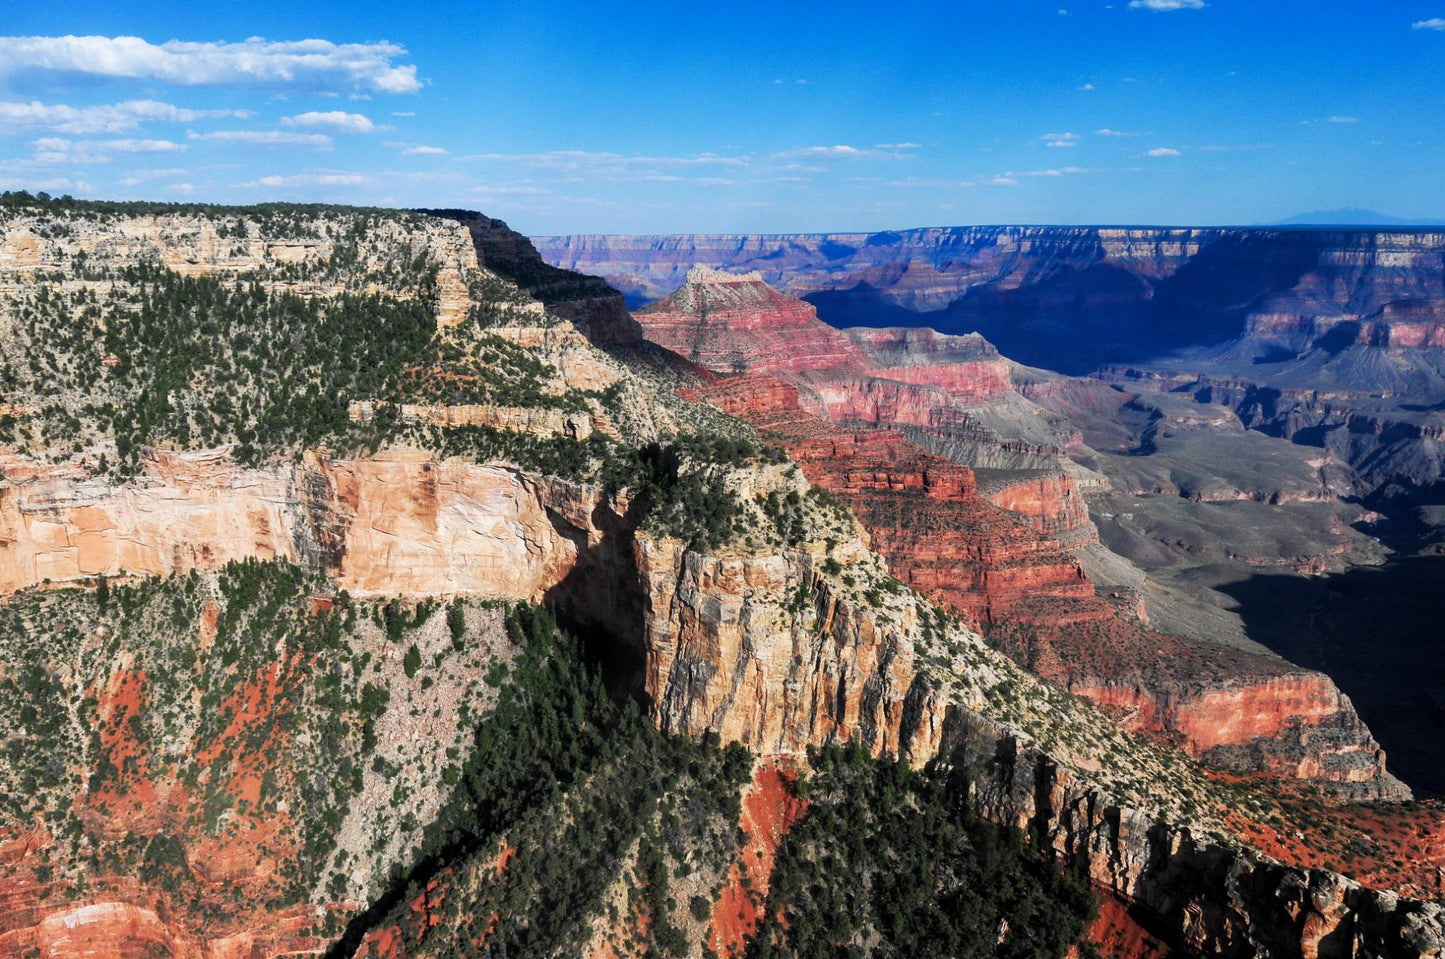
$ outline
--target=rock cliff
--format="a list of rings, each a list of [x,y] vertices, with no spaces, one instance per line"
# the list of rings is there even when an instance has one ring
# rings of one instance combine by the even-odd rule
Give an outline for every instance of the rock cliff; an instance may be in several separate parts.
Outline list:
[[[597,490],[504,467],[439,460],[423,452],[398,452],[366,460],[333,460],[314,453],[285,469],[241,469],[219,452],[159,455],[143,483],[125,488],[66,476],[59,470],[39,471],[0,490],[0,590],[10,592],[41,583],[88,582],[98,577],[171,575],[218,568],[239,558],[284,559],[333,578],[338,586],[359,595],[474,595],[539,599],[569,573],[579,554],[600,537],[591,517],[604,509]]]
[[[784,551],[699,553],[670,540],[638,539],[651,645],[647,683],[657,721],[665,729],[697,735],[711,730],[760,750],[791,753],[854,738],[876,753],[941,764],[966,783],[986,817],[1036,831],[1066,862],[1075,863],[1104,888],[1145,908],[1168,927],[1172,938],[1194,950],[1225,955],[1436,955],[1445,935],[1441,907],[1368,890],[1329,871],[1287,867],[1209,835],[1211,818],[1242,802],[1251,815],[1268,815],[1250,799],[1210,782],[1166,751],[1135,740],[1123,748],[1106,745],[1121,734],[1111,720],[1045,688],[911,593],[887,586],[887,574],[851,544],[834,539],[828,566],[829,544],[806,536]],[[1148,782],[1173,781],[1169,794],[1184,799],[1186,825],[1167,825]],[[804,496],[809,509],[824,510],[823,502]]]

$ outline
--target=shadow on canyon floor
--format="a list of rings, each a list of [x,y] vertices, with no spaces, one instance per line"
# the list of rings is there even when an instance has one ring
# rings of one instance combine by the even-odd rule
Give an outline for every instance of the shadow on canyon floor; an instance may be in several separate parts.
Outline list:
[[[1445,557],[1427,556],[1396,559],[1380,567],[1361,567],[1320,578],[1264,573],[1217,587],[1240,603],[1238,611],[1250,637],[1299,665],[1327,673],[1350,698],[1387,752],[1389,768],[1422,798],[1445,796],[1445,634],[1439,609],[1445,587]]]

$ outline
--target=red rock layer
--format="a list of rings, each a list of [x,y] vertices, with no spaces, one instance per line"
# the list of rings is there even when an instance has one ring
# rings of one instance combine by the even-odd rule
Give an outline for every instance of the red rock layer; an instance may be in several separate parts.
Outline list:
[[[928,328],[849,329],[847,333],[886,373],[887,378],[909,383],[939,387],[958,399],[979,401],[1013,389],[1007,362],[984,338],[974,334],[959,336],[942,334]]]
[[[828,369],[844,374],[859,374],[872,365],[865,353],[844,334],[819,321],[812,305],[776,292],[755,275],[734,275],[697,267],[688,273],[688,282],[673,295],[635,314],[647,338],[709,369],[724,372],[752,372],[794,374]]]
[[[985,625],[1002,648],[1034,673],[1116,710],[1127,728],[1168,733],[1189,751],[1232,766],[1387,791],[1394,784],[1384,778],[1384,756],[1339,690],[1323,675],[1293,668],[1283,661],[1155,633],[1100,598],[1079,565],[1053,540],[1017,515],[981,498],[973,470],[929,453],[891,430],[843,428],[798,409],[798,390],[769,376],[714,378],[701,392],[727,411],[745,418],[782,445],[812,483],[836,496],[855,513],[896,576],[924,594]]]
[[[1008,471],[981,471],[978,478],[980,495],[990,503],[1023,517],[1034,529],[1051,536],[1072,547],[1097,540],[1084,498],[1072,476],[1061,470],[1012,470]]]
[[[1095,597],[1093,587],[1076,562],[1055,543],[1014,516],[978,497],[973,470],[929,453],[892,430],[839,428],[797,408],[797,390],[766,377],[725,378],[705,390],[726,410],[745,417],[780,440],[811,483],[840,497],[866,526],[873,546],[886,557],[897,577],[977,621],[994,622],[1004,619],[1057,625],[1110,618],[1113,610]]]
[[[777,851],[790,828],[806,812],[807,803],[794,792],[796,776],[776,760],[766,760],[755,771],[753,780],[744,795],[740,826],[746,838],[739,855],[729,871],[726,883],[713,908],[707,946],[719,956],[728,959],[743,955],[762,918],[760,910],[766,902]]]

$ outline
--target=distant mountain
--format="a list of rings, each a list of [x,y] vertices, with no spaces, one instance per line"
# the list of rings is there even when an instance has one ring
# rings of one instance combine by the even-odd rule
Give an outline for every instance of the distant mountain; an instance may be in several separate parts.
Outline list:
[[[1408,226],[1413,227],[1436,226],[1445,226],[1445,220],[1434,220],[1396,217],[1361,208],[1342,208],[1338,209],[1306,212],[1268,225],[1277,226]]]

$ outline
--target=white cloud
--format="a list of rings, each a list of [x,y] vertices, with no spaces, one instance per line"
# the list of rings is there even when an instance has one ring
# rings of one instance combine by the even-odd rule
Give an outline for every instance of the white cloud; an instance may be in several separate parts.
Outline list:
[[[920,149],[923,145],[913,142],[902,142],[900,143],[892,143],[876,144],[874,148],[886,150],[901,150]]]
[[[98,146],[104,149],[128,153],[162,153],[179,152],[185,150],[187,146],[172,141],[159,139],[117,139],[96,142]]]
[[[188,175],[191,171],[183,168],[167,168],[139,171],[131,174],[121,179],[120,184],[131,186],[143,184],[153,180],[171,178]]]
[[[839,145],[802,147],[776,153],[774,157],[780,159],[805,158],[823,159],[840,158],[858,158],[878,155],[873,150],[840,144]]]
[[[1273,144],[1245,144],[1241,145],[1207,145],[1189,148],[1200,152],[1215,153],[1229,153],[1273,149]]]
[[[415,111],[392,111],[390,116],[397,117],[415,117]]]
[[[437,156],[446,155],[450,152],[443,148],[425,145],[406,147],[403,151],[403,155],[414,156]]]
[[[747,157],[721,155],[709,153],[678,156],[630,156],[608,152],[563,150],[541,153],[519,154],[480,154],[465,156],[460,159],[489,162],[510,163],[561,173],[600,176],[624,176],[657,168],[707,166],[742,167],[750,163]]]
[[[889,181],[888,186],[895,188],[903,188],[908,189],[917,188],[933,190],[961,188],[970,188],[976,185],[974,181],[958,180],[952,180],[940,178],[928,178],[910,177],[905,179]]]
[[[275,175],[262,177],[257,180],[241,184],[245,187],[280,188],[303,186],[347,186],[360,185],[372,182],[371,177],[357,173],[305,173],[286,176]]]
[[[203,110],[187,109],[154,100],[132,100],[113,104],[78,107],[62,104],[47,104],[39,102],[0,101],[0,133],[31,129],[46,129],[69,134],[121,133],[135,130],[144,122],[192,122],[200,119],[224,117],[247,117],[251,111],[237,110]]]
[[[1189,9],[1203,9],[1207,4],[1202,0],[1130,0],[1129,7],[1133,9],[1145,9],[1157,12],[1165,12]]]
[[[1326,119],[1326,122],[1334,124],[1351,124],[1359,122],[1359,118],[1351,116],[1331,116]]]
[[[1140,132],[1115,130],[1107,127],[1095,131],[1096,135],[1110,137],[1134,137],[1144,135]]]
[[[1419,30],[1445,31],[1445,18],[1436,17],[1423,20],[1417,21],[1412,24],[1412,29]]]
[[[329,148],[332,144],[332,137],[322,134],[295,133],[280,131],[237,130],[206,133],[188,132],[188,139],[197,141],[279,146],[297,146],[317,148]]]
[[[1050,133],[1043,135],[1042,139],[1046,142],[1048,147],[1061,148],[1070,148],[1076,146],[1077,141],[1081,139],[1080,135],[1069,132],[1064,133]]]
[[[282,118],[281,123],[286,126],[299,129],[320,130],[343,134],[362,134],[374,132],[378,127],[365,115],[339,111],[313,111]]]
[[[993,181],[1007,180],[1016,183],[1021,178],[1057,178],[1069,175],[1087,173],[1088,169],[1075,166],[1064,166],[1066,167],[1042,169],[1029,171],[1006,171]]]
[[[35,180],[20,178],[6,178],[0,177],[0,189],[42,190],[47,191],[73,188],[84,191],[89,189],[89,184],[83,181],[73,181],[67,178],[59,177],[46,178]]]
[[[414,65],[395,65],[393,59],[407,55],[405,48],[391,43],[337,44],[319,38],[275,43],[254,37],[242,43],[170,41],[156,45],[137,37],[64,36],[60,37],[0,37],[0,74],[32,70],[50,70],[110,77],[156,80],[181,85],[276,86],[312,89],[340,87],[348,90],[384,93],[413,93],[422,89]]]
[[[1091,83],[1085,83],[1077,88],[1078,90],[1083,91],[1091,91],[1095,90],[1095,86]]]
[[[551,191],[541,187],[522,184],[524,185],[484,185],[473,187],[472,192],[478,194],[501,196],[538,196],[551,195]]]
[[[1147,151],[1146,155],[1150,157],[1160,158],[1169,157],[1178,157],[1182,155],[1178,149],[1163,147],[1157,147]]]
[[[142,154],[173,153],[185,151],[185,145],[166,140],[144,139],[83,140],[75,141],[66,138],[46,137],[31,142],[36,152],[33,157],[34,162],[44,164],[67,163],[85,164],[111,162],[113,153]]]
[[[1018,185],[1018,180],[1005,176],[993,177],[989,182],[996,185]]]

